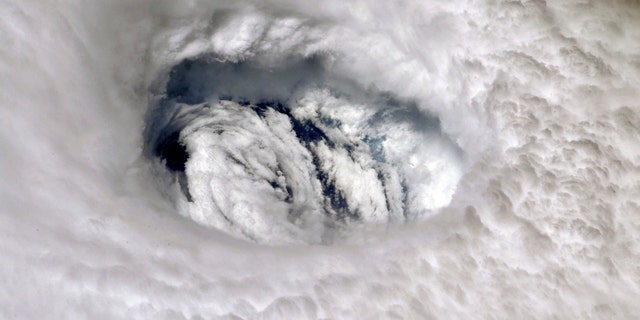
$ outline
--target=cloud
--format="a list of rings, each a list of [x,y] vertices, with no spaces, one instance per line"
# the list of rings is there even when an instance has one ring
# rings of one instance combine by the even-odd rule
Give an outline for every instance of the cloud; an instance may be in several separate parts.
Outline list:
[[[637,279],[637,145],[638,75],[637,50],[638,11],[626,2],[598,3],[405,2],[269,1],[258,3],[231,1],[115,1],[93,3],[8,1],[0,9],[0,120],[0,232],[1,318],[276,318],[291,314],[309,318],[425,318],[447,316],[461,318],[508,316],[627,318],[637,314],[638,289],[628,279]],[[392,224],[362,224],[345,234],[331,234],[326,222],[334,206],[324,193],[332,185],[342,193],[333,201],[354,211],[389,214]],[[194,202],[185,201],[180,179],[162,165],[150,148],[172,134],[177,129],[190,154],[184,170]],[[192,101],[177,101],[166,88],[174,70],[188,59],[219,66],[194,73],[187,90]],[[273,235],[283,242],[315,242],[344,237],[332,246],[268,246],[233,238],[217,229],[194,223],[192,216],[222,229],[264,239]],[[289,106],[290,115],[267,106],[243,107],[238,96],[225,103],[215,99],[224,91],[258,99],[266,95]],[[248,62],[240,72],[224,69],[236,62]],[[222,92],[193,86],[200,82],[212,84]],[[397,223],[408,209],[413,223]],[[318,167],[330,173],[323,187]],[[313,79],[300,88],[293,84],[299,79]],[[233,227],[218,212],[235,219]],[[311,90],[318,83],[330,87]]]

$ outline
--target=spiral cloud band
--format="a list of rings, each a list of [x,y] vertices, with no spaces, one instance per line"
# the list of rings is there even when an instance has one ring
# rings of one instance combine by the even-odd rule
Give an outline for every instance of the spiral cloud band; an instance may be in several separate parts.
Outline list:
[[[359,319],[560,318],[625,319],[639,317],[640,235],[640,7],[635,1],[288,1],[123,0],[105,1],[3,1],[0,7],[0,153],[0,279],[0,319],[78,318],[105,319]]]

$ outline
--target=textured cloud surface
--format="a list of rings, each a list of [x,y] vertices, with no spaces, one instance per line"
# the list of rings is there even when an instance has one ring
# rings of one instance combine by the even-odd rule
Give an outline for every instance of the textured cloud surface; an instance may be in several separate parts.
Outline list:
[[[633,2],[359,1],[157,1],[59,2],[7,0],[0,7],[0,151],[0,280],[0,318],[343,319],[498,318],[633,318],[639,316],[640,230],[640,7]]]

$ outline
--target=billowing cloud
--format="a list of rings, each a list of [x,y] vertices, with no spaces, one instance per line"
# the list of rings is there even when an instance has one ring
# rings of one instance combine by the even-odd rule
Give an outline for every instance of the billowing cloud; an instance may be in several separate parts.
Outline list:
[[[638,314],[638,213],[640,64],[638,60],[640,10],[628,1],[574,3],[433,1],[380,2],[306,1],[115,1],[88,3],[9,0],[0,7],[0,120],[0,224],[3,286],[0,290],[0,318],[245,318],[490,318],[494,317],[629,318]]]

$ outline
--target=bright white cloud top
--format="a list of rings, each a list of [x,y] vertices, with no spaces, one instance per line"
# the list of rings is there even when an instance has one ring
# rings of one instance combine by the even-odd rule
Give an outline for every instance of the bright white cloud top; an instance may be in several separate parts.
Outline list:
[[[640,180],[640,5],[630,1],[593,2],[341,1],[129,1],[8,1],[0,5],[0,152],[0,252],[1,256],[0,318],[337,319],[504,318],[631,318],[639,316]]]

